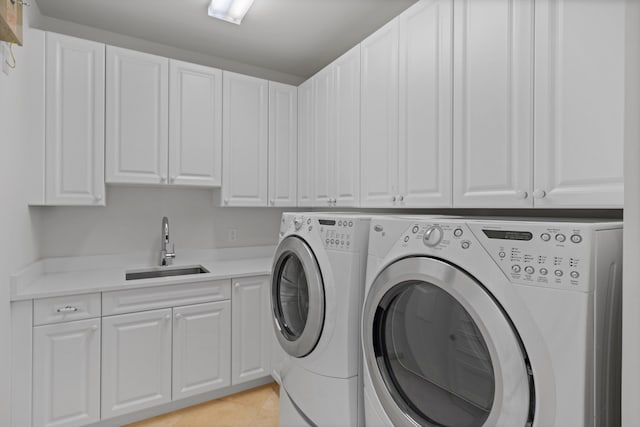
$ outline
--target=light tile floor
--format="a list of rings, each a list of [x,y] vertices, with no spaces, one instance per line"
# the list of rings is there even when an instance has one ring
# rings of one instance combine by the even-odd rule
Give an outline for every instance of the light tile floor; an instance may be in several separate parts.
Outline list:
[[[129,425],[128,427],[279,427],[279,389],[276,383],[270,384],[204,403]]]

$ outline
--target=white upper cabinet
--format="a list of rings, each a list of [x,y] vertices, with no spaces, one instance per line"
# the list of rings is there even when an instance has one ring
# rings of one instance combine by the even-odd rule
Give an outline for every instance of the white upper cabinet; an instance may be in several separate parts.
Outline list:
[[[223,76],[223,175],[222,198],[223,206],[267,206],[268,194],[268,81],[248,76],[224,71]]]
[[[397,206],[406,207],[450,207],[452,203],[452,9],[451,0],[422,0],[399,16],[399,129],[398,174],[399,178]]]
[[[305,135],[312,134],[304,144],[312,146],[313,194],[313,207],[359,206],[360,124],[360,49],[357,45],[314,76],[308,83],[313,89],[309,109],[312,113],[306,112],[309,123]]]
[[[46,97],[45,120],[45,197],[39,202],[50,205],[105,205],[104,155],[105,45],[89,41],[47,32],[46,37],[46,67],[45,76]]]
[[[225,387],[231,385],[231,301],[222,301],[174,308],[173,358],[173,387],[172,399],[175,400]]]
[[[309,207],[313,205],[313,197],[315,184],[314,179],[314,164],[313,151],[314,143],[313,139],[314,135],[314,114],[313,79],[309,79],[298,87],[298,161],[297,165],[298,173],[298,184],[297,189],[298,207]]]
[[[297,87],[273,82],[269,82],[269,137],[268,141],[269,161],[268,169],[269,173],[268,189],[269,199],[269,206],[288,207],[295,207],[297,203],[297,148],[298,144],[297,115]]]
[[[334,77],[333,106],[333,126],[335,146],[333,147],[332,162],[334,169],[331,175],[334,181],[332,193],[334,206],[347,207],[359,206],[360,198],[360,105],[361,99],[360,76],[360,46],[358,45],[337,59],[332,65]]]
[[[535,207],[623,207],[623,164],[625,73],[625,1],[596,1],[536,0],[535,7]]]
[[[221,185],[222,151],[222,71],[209,67],[171,60],[170,65],[169,97],[171,101],[169,105],[169,184],[213,187]]]
[[[397,17],[361,43],[361,192],[361,207],[392,207],[397,199],[398,189],[398,111],[399,89],[398,85],[399,57],[399,24]]]
[[[106,167],[107,183],[159,184],[167,182],[168,172],[168,86],[169,60],[165,58],[125,49],[108,46],[107,51],[107,92]]]
[[[332,206],[332,196],[331,178],[332,170],[332,153],[334,153],[334,141],[332,137],[332,106],[333,74],[330,67],[327,67],[313,77],[313,137],[312,150],[314,181],[314,185],[313,206]]]
[[[532,161],[533,51],[533,0],[462,0],[454,2],[454,162],[454,207],[531,207]]]

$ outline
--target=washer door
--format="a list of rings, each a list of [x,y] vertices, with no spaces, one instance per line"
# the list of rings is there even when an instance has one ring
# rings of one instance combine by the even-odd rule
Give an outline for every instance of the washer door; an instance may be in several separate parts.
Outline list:
[[[282,348],[290,355],[296,357],[303,357],[310,353],[316,346],[322,331],[324,320],[325,306],[324,287],[320,270],[315,257],[307,243],[295,236],[289,236],[280,243],[276,252],[274,265],[272,270],[271,295],[273,318],[277,337]]]
[[[534,405],[533,380],[528,362],[519,338],[501,308],[484,287],[462,270],[440,260],[423,257],[401,259],[388,267],[376,278],[368,294],[363,314],[363,331],[364,355],[375,391],[385,411],[395,426],[526,426],[531,424]]]

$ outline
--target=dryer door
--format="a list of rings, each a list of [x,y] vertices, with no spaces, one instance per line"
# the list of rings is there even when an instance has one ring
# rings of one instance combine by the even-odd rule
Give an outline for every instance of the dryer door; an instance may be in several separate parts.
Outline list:
[[[364,355],[374,389],[385,411],[395,426],[530,426],[534,410],[533,379],[524,349],[511,323],[499,305],[483,286],[461,269],[439,260],[425,257],[414,257],[400,260],[390,265],[376,278],[367,296],[363,316],[363,333]]]
[[[309,245],[303,240],[295,236],[289,236],[282,241],[278,247],[274,259],[271,284],[271,301],[274,325],[276,330],[276,334],[282,348],[290,355],[294,357],[304,357],[314,349],[320,337],[324,323],[325,305],[324,287],[321,273],[315,257]]]

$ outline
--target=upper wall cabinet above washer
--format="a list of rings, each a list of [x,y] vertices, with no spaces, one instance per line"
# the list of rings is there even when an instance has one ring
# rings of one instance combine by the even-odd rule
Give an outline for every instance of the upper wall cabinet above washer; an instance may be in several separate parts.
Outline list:
[[[534,202],[536,207],[623,207],[623,166],[625,79],[625,1],[602,1],[535,0],[535,137]]]
[[[302,187],[299,206],[332,207],[353,207],[359,205],[360,125],[360,46],[355,46],[300,87],[301,98],[300,117],[300,151],[299,164]]]
[[[108,183],[135,184],[164,184],[213,187],[221,185],[222,103],[222,74],[221,70],[109,46],[107,50],[107,119],[106,162]]]
[[[44,119],[44,135],[34,135],[34,139],[41,141],[33,157],[41,161],[36,170],[37,182],[35,186],[32,205],[74,205],[105,206],[104,163],[104,94],[105,80],[104,65],[105,45],[62,35],[32,30],[28,36],[30,47],[28,51],[32,90],[30,98],[34,103],[39,100],[40,105],[34,107],[34,113],[40,109],[44,100],[44,117],[38,114],[36,121]],[[32,123],[34,129],[42,129],[38,123]]]
[[[532,160],[533,54],[533,0],[471,1],[467,0],[454,3],[455,44],[454,49],[454,168],[454,207],[531,207]]]
[[[448,0],[424,0],[416,4],[362,42],[362,142],[361,159],[362,207],[451,207],[451,185],[452,11],[452,2]]]

